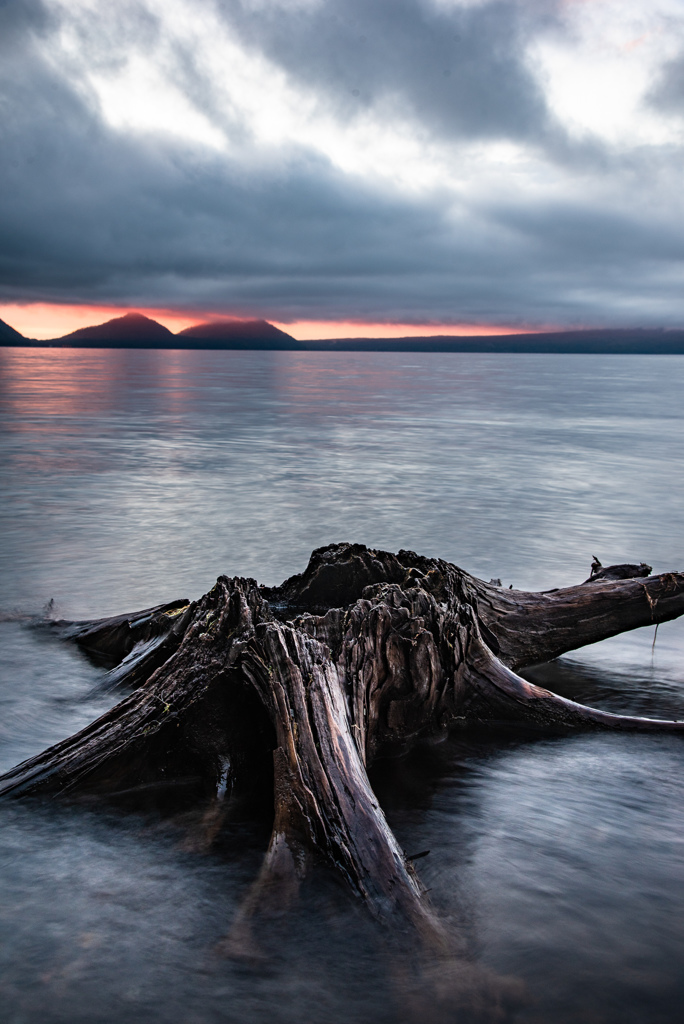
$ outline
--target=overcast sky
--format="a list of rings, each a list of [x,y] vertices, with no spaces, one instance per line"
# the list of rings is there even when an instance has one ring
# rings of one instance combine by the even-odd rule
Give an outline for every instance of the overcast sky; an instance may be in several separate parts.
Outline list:
[[[126,0],[0,0],[0,316],[23,302],[113,307],[262,316],[281,323],[324,321],[510,327],[684,325],[684,0]]]

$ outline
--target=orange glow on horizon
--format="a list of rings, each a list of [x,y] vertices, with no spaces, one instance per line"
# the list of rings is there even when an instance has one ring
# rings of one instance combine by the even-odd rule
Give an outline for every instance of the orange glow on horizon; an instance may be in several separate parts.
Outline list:
[[[488,324],[478,324],[400,323],[345,321],[299,321],[292,323],[274,321],[272,323],[298,340],[318,340],[340,338],[388,338],[442,336],[483,336],[531,333],[557,329],[552,327],[535,327]]]
[[[124,308],[111,306],[65,305],[46,303],[21,304],[17,303],[0,303],[0,319],[29,339],[46,340],[60,337],[80,328],[97,325],[130,312],[140,312],[162,324],[174,333],[201,322],[214,319],[231,319],[230,315],[208,312],[183,312],[137,307]],[[419,337],[439,335],[462,336],[466,335],[477,336],[503,335],[558,330],[556,326],[517,326],[490,324],[395,323],[371,321],[302,320],[290,323],[274,320],[269,321],[298,340],[345,338],[374,338]]]
[[[0,303],[0,319],[29,339],[46,340],[60,337],[84,327],[97,325],[130,312],[140,312],[159,322],[175,333],[201,321],[203,316],[156,309],[144,309],[137,307],[124,308],[111,306],[67,305],[44,303],[21,304],[15,303]]]

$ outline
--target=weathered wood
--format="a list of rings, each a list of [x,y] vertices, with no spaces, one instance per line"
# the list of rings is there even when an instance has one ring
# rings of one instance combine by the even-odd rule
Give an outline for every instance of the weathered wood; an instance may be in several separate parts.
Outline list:
[[[0,794],[42,794],[118,798],[171,790],[189,802],[213,801],[212,822],[220,821],[219,809],[265,782],[273,788],[274,824],[266,859],[242,911],[240,928],[256,910],[295,891],[313,858],[333,867],[379,919],[402,915],[435,947],[445,940],[415,873],[392,834],[368,780],[367,767],[385,753],[404,750],[422,736],[471,725],[522,725],[539,729],[615,729],[684,731],[684,723],[611,715],[571,702],[522,680],[515,670],[629,629],[674,618],[684,612],[684,574],[673,572],[650,578],[648,565],[594,566],[590,579],[578,586],[538,594],[504,589],[475,578],[449,563],[402,550],[396,555],[356,545],[335,545],[315,551],[306,570],[276,588],[259,587],[254,580],[220,577],[213,589],[197,602],[182,601],[98,622],[57,625],[58,634],[111,668],[109,682],[136,688],[88,728],[13,769],[0,779]]]
[[[684,610],[684,573],[666,573],[648,578],[593,578],[578,586],[541,593],[500,590],[483,593],[480,585],[477,607],[480,619],[495,637],[496,643],[491,646],[505,664],[514,669],[551,660],[565,653],[632,629],[668,621],[681,615]]]

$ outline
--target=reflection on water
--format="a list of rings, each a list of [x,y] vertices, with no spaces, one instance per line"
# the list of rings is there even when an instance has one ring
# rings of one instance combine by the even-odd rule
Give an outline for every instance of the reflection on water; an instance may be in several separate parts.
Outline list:
[[[682,451],[682,361],[675,357],[616,357],[365,354],[38,350],[4,349],[0,351],[0,420],[3,494],[0,563],[6,581],[3,607],[41,605],[54,596],[64,616],[106,613],[207,590],[220,571],[250,575],[272,585],[303,566],[312,547],[347,538],[390,549],[405,547],[450,558],[486,579],[495,576],[520,587],[543,588],[585,578],[593,553],[605,563],[645,559],[658,570],[684,562],[681,544],[684,477],[675,471]]]
[[[534,589],[585,579],[593,553],[605,562],[647,560],[658,571],[682,566],[682,359],[621,357],[141,352],[0,349],[0,571],[0,771],[83,726],[116,699],[98,691],[101,671],[21,622],[53,596],[66,617],[113,613],[207,590],[219,572],[248,574],[270,584],[303,567],[311,547],[342,538],[442,555],[477,573]],[[375,767],[374,783],[405,850],[432,852],[416,864],[478,985],[490,978],[484,1014],[511,980],[522,1001],[506,1018],[530,1024],[593,1022],[628,1024],[676,1021],[684,992],[684,771],[684,749],[678,737],[597,735],[536,740],[516,736],[467,735]],[[410,969],[325,874],[315,875],[292,912],[271,922],[263,937],[265,960],[237,965],[216,951],[260,862],[269,821],[234,821],[211,853],[193,853],[190,822],[26,802],[0,808],[0,1003],[9,1022],[364,1022],[471,1019],[446,992],[444,964],[413,1002]],[[640,631],[527,671],[528,677],[565,695],[613,711],[684,718],[684,630],[674,623]]]

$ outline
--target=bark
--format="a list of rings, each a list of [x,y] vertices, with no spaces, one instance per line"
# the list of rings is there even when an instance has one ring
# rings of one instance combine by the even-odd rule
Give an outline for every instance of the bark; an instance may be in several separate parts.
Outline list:
[[[611,729],[684,731],[684,723],[612,715],[568,701],[523,680],[515,670],[629,629],[673,619],[684,612],[684,573],[649,576],[649,566],[598,567],[580,586],[540,593],[505,590],[477,579],[448,562],[401,550],[397,555],[346,544],[315,550],[306,571],[275,588],[260,587],[254,580],[220,577],[212,590],[197,602],[178,601],[131,615],[87,623],[56,623],[50,628],[110,668],[108,685],[134,687],[119,704],[83,731],[18,766],[0,779],[0,793],[10,796],[43,794],[120,799],[167,792],[173,800],[210,803],[206,818],[215,832],[227,807],[268,787],[273,795],[274,823],[266,858],[233,932],[234,945],[246,944],[246,922],[256,910],[291,896],[314,858],[331,865],[379,919],[403,917],[434,947],[445,944],[444,932],[431,911],[417,875],[394,838],[369,784],[366,768],[379,756],[405,749],[420,737],[458,727],[510,724],[541,729]]]

